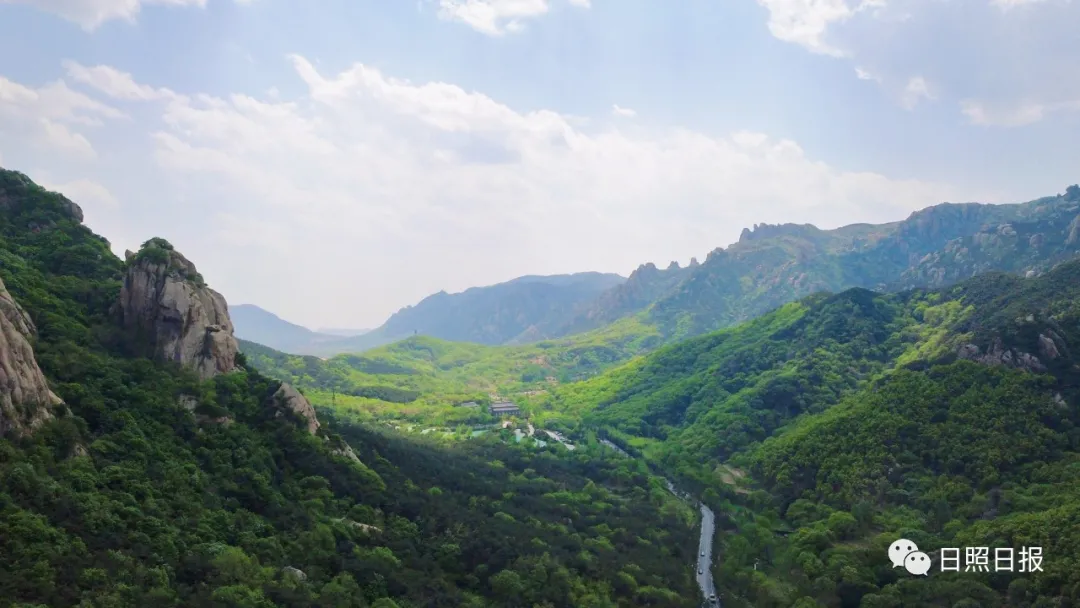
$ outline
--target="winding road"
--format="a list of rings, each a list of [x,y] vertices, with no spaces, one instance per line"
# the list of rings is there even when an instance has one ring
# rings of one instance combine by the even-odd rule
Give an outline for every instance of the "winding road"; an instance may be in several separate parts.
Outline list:
[[[701,514],[701,523],[699,544],[695,574],[697,583],[702,593],[704,606],[719,608],[720,604],[719,600],[710,602],[709,598],[716,594],[714,582],[712,576],[712,551],[715,532],[715,519],[714,512],[707,506],[694,500],[688,493],[682,492],[668,479],[664,478],[665,484],[670,492],[682,500],[699,506]],[[625,457],[632,457],[626,451],[607,439],[601,439],[600,442]]]

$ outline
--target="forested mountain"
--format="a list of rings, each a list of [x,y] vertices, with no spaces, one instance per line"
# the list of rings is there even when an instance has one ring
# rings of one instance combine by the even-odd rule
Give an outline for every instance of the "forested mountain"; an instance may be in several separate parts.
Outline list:
[[[318,414],[300,391],[251,369],[238,349],[224,297],[208,287],[194,265],[162,239],[152,239],[124,261],[113,256],[106,241],[83,226],[79,206],[34,184],[23,174],[0,170],[0,419],[0,607],[131,606],[269,607],[570,606],[694,606],[696,593],[690,570],[696,539],[686,512],[639,463],[557,457],[552,448],[523,448],[492,439],[449,448],[403,441]]]
[[[261,344],[290,353],[305,353],[321,344],[333,342],[363,334],[363,331],[344,335],[316,332],[304,327],[286,321],[274,314],[255,305],[242,304],[230,307],[230,314],[235,326],[235,331],[238,338]]]
[[[820,291],[833,292],[855,287],[884,291],[943,286],[992,270],[1021,274],[1039,274],[1080,253],[1080,186],[1070,186],[1064,194],[1011,205],[941,203],[914,213],[905,220],[881,225],[857,224],[826,231],[810,225],[758,225],[744,230],[737,244],[713,250],[702,264],[695,259],[685,268],[674,262],[664,269],[644,263],[625,280],[616,275],[593,273],[541,277],[529,276],[492,286],[472,288],[458,294],[437,293],[394,314],[384,325],[364,335],[330,340],[285,338],[241,328],[242,338],[285,352],[324,356],[360,352],[417,334],[447,340],[491,345],[532,343],[596,329],[628,317],[637,317],[639,326],[655,328],[668,343],[746,321],[782,305]]]
[[[670,339],[692,336],[754,318],[785,303],[819,291],[838,291],[854,287],[882,290],[942,286],[992,270],[1020,273],[1043,272],[1080,252],[1080,187],[1070,186],[1065,194],[1012,205],[941,204],[913,213],[907,220],[881,225],[858,224],[825,231],[810,225],[758,225],[744,230],[738,243],[712,251],[703,263],[682,270],[676,266],[664,271],[645,265],[626,282],[607,291],[567,328],[575,331],[591,328],[628,314],[641,313]]]
[[[1080,600],[1080,426],[1080,261],[1071,261],[1035,278],[990,272],[947,288],[884,295],[858,288],[835,294],[819,294],[784,306],[748,323],[672,345],[590,380],[558,388],[540,404],[571,425],[604,430],[614,441],[694,483],[727,522],[716,580],[724,588],[725,606],[1067,606]],[[1042,572],[940,572],[938,558],[943,547],[1041,548],[1046,556]],[[886,549],[896,538],[910,538],[936,561],[928,580],[892,568]]]
[[[565,334],[564,327],[585,310],[586,306],[606,290],[626,280],[618,275],[589,272],[566,275],[526,276],[491,286],[471,288],[455,295],[443,291],[427,297],[414,306],[407,306],[391,316],[382,326],[362,335],[320,344],[307,348],[288,352],[326,356],[342,353],[355,353],[415,335],[424,335],[447,340],[493,345],[530,342]]]

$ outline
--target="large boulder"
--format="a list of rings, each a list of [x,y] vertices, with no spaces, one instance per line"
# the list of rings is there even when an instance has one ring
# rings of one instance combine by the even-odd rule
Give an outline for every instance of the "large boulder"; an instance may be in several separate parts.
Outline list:
[[[138,253],[130,257],[118,304],[118,309],[122,324],[133,336],[136,349],[155,359],[175,362],[192,369],[203,379],[234,370],[239,349],[224,296],[206,286],[194,265],[163,239],[150,239]]]
[[[307,431],[313,435],[319,430],[320,424],[316,416],[315,409],[302,393],[289,384],[283,382],[278,390],[272,395],[273,405],[278,408],[278,415],[282,415],[287,410],[298,416],[304,421]]]
[[[0,435],[29,433],[53,417],[52,407],[63,402],[49,388],[47,381],[37,363],[30,341],[36,332],[32,320],[8,292],[5,285],[0,280]]]

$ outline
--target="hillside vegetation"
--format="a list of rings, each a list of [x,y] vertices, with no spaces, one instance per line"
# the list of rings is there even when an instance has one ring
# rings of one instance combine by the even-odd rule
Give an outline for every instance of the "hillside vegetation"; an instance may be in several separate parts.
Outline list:
[[[627,318],[604,328],[583,334],[518,346],[493,346],[451,342],[424,336],[417,336],[358,354],[340,355],[327,360],[312,356],[288,355],[258,344],[242,342],[241,347],[251,365],[269,376],[287,381],[306,390],[314,403],[327,407],[334,405],[340,413],[363,419],[407,420],[435,424],[448,424],[488,421],[485,412],[454,407],[463,402],[489,403],[494,396],[528,402],[555,386],[589,377],[659,345],[659,336],[654,329]]]
[[[724,514],[723,563],[716,575],[730,606],[1063,606],[1080,599],[1080,549],[1075,522],[1080,515],[1080,433],[1076,426],[1080,399],[1080,262],[1069,262],[1035,279],[990,272],[946,289],[885,295],[859,289],[810,297],[733,328],[684,341],[580,383],[558,388],[536,405],[567,423],[600,430],[619,444],[683,478]],[[892,568],[885,549],[900,537],[912,539],[933,558],[942,547],[1042,547],[1047,556],[1042,573],[935,573],[921,581]]]
[[[0,607],[206,606],[227,607],[301,606],[403,608],[411,606],[694,606],[695,589],[690,569],[697,538],[683,510],[638,463],[566,459],[555,451],[481,441],[445,450],[381,435],[322,414],[322,428],[313,433],[267,404],[281,384],[248,367],[201,382],[192,370],[132,355],[143,350],[140,337],[120,330],[114,313],[126,264],[111,253],[107,242],[82,226],[79,207],[14,172],[0,171],[0,277],[37,327],[33,344],[40,367],[65,405],[33,432],[0,436]],[[156,238],[127,264],[157,256],[170,261],[168,243]],[[201,276],[183,276],[191,290],[202,289]],[[192,411],[181,402],[184,394],[194,401]]]

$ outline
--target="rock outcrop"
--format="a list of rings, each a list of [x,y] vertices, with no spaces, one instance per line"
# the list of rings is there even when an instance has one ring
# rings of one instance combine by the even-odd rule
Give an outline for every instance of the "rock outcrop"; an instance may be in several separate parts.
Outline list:
[[[123,326],[132,333],[139,348],[147,355],[160,360],[172,361],[194,369],[202,379],[235,370],[238,349],[224,296],[206,286],[194,265],[163,239],[150,239],[137,254],[129,258],[127,274],[122,287],[118,308]]]
[[[306,398],[297,389],[286,383],[282,383],[278,390],[272,396],[273,405],[278,408],[278,416],[284,415],[284,411],[289,411],[297,415],[305,422],[307,431],[314,436],[320,427],[314,408]]]
[[[0,435],[29,433],[53,417],[52,408],[63,402],[49,388],[47,381],[37,363],[30,342],[36,331],[32,320],[12,297],[0,280]]]
[[[1022,369],[1030,372],[1039,373],[1045,372],[1047,368],[1039,358],[1032,354],[1012,348],[1006,348],[1000,338],[996,338],[985,350],[974,344],[966,344],[960,347],[957,352],[958,357],[987,365],[1008,367]]]

